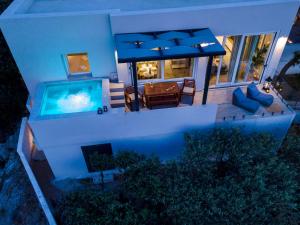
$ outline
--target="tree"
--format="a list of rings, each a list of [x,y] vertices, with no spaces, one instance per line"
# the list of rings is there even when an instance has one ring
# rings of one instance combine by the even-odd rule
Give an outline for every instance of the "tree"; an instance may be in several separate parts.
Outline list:
[[[25,106],[28,94],[24,83],[12,56],[3,36],[0,31],[0,113],[0,143],[5,141],[8,136],[14,133],[14,132],[17,127],[22,116],[26,115],[26,108]],[[2,0],[0,3],[0,14],[4,11],[7,6],[13,1],[10,0]]]
[[[146,157],[144,155],[136,153],[137,152],[129,151],[120,151],[115,155],[114,160],[115,166],[121,170],[122,171],[129,168],[131,166],[135,165],[144,160],[145,160]]]
[[[135,225],[139,224],[134,211],[133,207],[129,204],[125,202],[121,202],[117,200],[117,196],[111,192],[106,192],[102,193],[98,191],[87,190],[87,191],[74,192],[70,193],[63,198],[60,203],[58,210],[60,214],[59,220],[60,224],[69,225],[95,225],[99,224],[104,225]]]
[[[100,171],[101,181],[101,186],[104,191],[104,172],[105,170],[109,170],[114,168],[114,161],[112,155],[105,154],[101,154],[97,152],[92,152],[94,153],[89,154],[89,161],[93,170],[96,171]]]
[[[93,192],[94,197],[90,197],[87,191],[80,193],[79,197],[70,198],[66,197],[60,207],[63,212],[60,216],[62,224],[80,224],[80,219],[82,218],[82,224],[108,224],[120,224],[116,221],[125,220],[124,224],[140,224],[151,225],[162,224],[166,225],[221,224],[241,224],[245,225],[260,224],[296,225],[300,221],[299,202],[299,186],[297,180],[299,174],[287,157],[276,154],[276,141],[271,136],[263,134],[243,134],[238,130],[224,129],[218,129],[209,134],[197,133],[186,134],[186,147],[181,158],[177,160],[163,163],[156,157],[151,157],[141,160],[134,154],[129,157],[129,152],[124,153],[130,166],[123,164],[124,172],[124,179],[112,190]],[[85,214],[81,217],[78,213],[78,209]],[[103,202],[104,196],[110,199]],[[300,144],[291,141],[291,144]],[[101,211],[97,208],[101,205]]]
[[[296,51],[298,52],[294,52],[294,56],[293,57],[281,70],[277,78],[277,80],[279,80],[283,78],[286,74],[289,69],[293,66],[295,66],[299,64],[300,64],[300,51]]]

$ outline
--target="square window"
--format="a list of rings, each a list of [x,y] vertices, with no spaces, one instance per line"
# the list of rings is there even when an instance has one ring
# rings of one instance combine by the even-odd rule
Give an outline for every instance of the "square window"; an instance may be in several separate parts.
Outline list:
[[[164,67],[164,78],[167,79],[174,79],[179,78],[192,77],[193,75],[194,58],[181,58],[183,59],[179,59],[165,60]]]
[[[148,61],[146,62],[137,62],[137,71],[138,79],[141,80],[157,79],[161,79],[161,65],[160,61]]]
[[[81,146],[81,147],[83,154],[88,170],[88,172],[94,172],[114,169],[113,156],[112,147],[111,143],[106,143],[108,144],[102,144],[87,146]]]
[[[67,56],[68,68],[69,74],[83,74],[90,73],[90,67],[87,53],[79,53],[77,54],[68,54]]]

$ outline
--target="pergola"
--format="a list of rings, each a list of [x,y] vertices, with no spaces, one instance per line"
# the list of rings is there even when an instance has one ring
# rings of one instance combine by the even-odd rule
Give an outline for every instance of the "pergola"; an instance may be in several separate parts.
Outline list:
[[[212,68],[213,58],[215,56],[225,55],[227,53],[208,27],[203,29],[195,29],[185,30],[169,31],[138,33],[115,34],[115,38],[117,54],[119,63],[130,63],[132,68],[133,83],[135,91],[135,110],[139,112],[138,86],[137,77],[137,69],[136,64],[137,62],[162,60],[186,58],[209,57],[206,73],[202,104],[206,105],[210,77]]]

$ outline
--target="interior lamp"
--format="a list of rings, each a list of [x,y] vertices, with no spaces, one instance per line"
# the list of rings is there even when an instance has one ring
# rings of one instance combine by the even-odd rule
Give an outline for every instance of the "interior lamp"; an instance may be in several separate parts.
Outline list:
[[[270,92],[271,82],[272,84],[272,79],[273,78],[270,77],[266,78],[266,79],[263,85],[263,90],[268,93]]]

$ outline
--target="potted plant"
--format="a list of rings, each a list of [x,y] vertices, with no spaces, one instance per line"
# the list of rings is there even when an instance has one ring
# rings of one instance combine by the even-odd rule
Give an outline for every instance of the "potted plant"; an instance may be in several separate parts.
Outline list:
[[[254,78],[258,77],[257,76],[255,73],[265,62],[265,57],[268,51],[269,45],[263,45],[263,47],[261,48],[257,48],[255,51],[255,53],[252,58],[252,62],[250,70],[251,73],[254,74]]]

